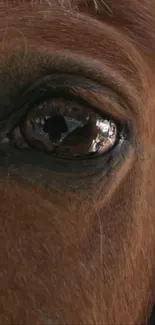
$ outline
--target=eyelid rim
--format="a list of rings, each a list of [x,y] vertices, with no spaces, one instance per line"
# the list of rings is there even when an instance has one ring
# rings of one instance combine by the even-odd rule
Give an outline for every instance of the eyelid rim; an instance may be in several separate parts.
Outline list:
[[[40,150],[29,149],[18,150],[14,148],[6,143],[0,145],[0,153],[1,159],[0,166],[5,166],[7,169],[10,165],[20,169],[20,166],[25,166],[25,165],[37,167],[56,173],[60,175],[65,175],[69,178],[73,177],[74,178],[80,177],[89,176],[102,172],[102,174],[107,174],[114,166],[118,165],[121,161],[123,157],[127,157],[127,152],[133,147],[128,140],[118,143],[112,150],[108,151],[102,155],[98,156],[94,159],[80,159],[82,160],[74,159],[66,159],[53,155],[46,153],[41,152]]]
[[[110,89],[108,89],[87,78],[84,78],[77,75],[65,74],[61,74],[56,73],[44,76],[43,78],[39,78],[36,82],[29,86],[28,88],[24,89],[22,95],[16,99],[15,107],[12,114],[5,120],[0,122],[0,139],[4,138],[6,134],[10,132],[13,127],[17,124],[22,116],[28,111],[28,107],[34,105],[34,102],[38,100],[42,101],[44,95],[45,99],[50,90],[52,98],[52,92],[57,90],[58,86],[66,92],[71,94],[75,96],[80,96],[91,105],[93,104],[88,99],[92,99],[96,102],[98,97],[100,96],[100,101],[98,101],[98,105],[100,105],[100,111],[98,107],[98,115],[106,114],[110,117],[114,119],[116,114],[118,116],[118,111],[121,112],[119,99]],[[113,109],[115,108],[115,114],[113,110],[113,114],[108,112],[102,111],[101,108],[105,99],[108,101],[109,99],[109,105],[113,105]],[[120,119],[125,120],[126,115],[125,117],[122,113],[122,116],[119,116]],[[113,103],[116,96],[117,98],[117,103],[115,100],[115,106]],[[113,93],[113,98],[111,97]]]
[[[100,109],[100,114],[104,113],[110,116],[112,116],[122,120],[131,120],[132,116],[127,109],[127,105],[121,96],[119,95],[112,89],[105,85],[101,85],[101,84],[94,81],[92,79],[75,74],[63,73],[52,73],[39,79],[30,87],[31,89],[43,87],[48,88],[52,87],[52,91],[53,89],[59,86],[59,80],[60,80],[62,88],[69,90],[69,92],[75,96],[79,97],[89,104],[99,109]],[[102,107],[106,99],[109,104],[113,105],[113,112],[106,111],[106,106],[104,111]],[[27,96],[28,89],[22,97]],[[51,82],[55,82],[56,86],[50,84]],[[93,100],[95,104],[92,103],[92,98]],[[46,94],[46,89],[45,92]]]

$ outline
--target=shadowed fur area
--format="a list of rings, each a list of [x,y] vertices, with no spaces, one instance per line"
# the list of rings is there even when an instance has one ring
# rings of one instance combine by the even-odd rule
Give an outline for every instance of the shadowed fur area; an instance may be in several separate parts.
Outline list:
[[[155,325],[154,313],[150,318],[155,301],[155,0],[67,0],[29,1],[1,0],[0,5],[0,248],[0,324],[16,325]],[[76,163],[59,161],[54,164],[53,160],[43,152],[35,156],[35,149],[30,151],[18,150],[9,145],[4,146],[3,138],[15,125],[24,105],[32,106],[32,97],[46,89],[47,78],[53,78],[49,87],[54,83],[59,73],[61,82],[68,76],[67,87],[76,98],[80,96],[100,112],[127,124],[131,130],[126,150],[115,155],[104,163],[94,159],[90,169],[89,162],[83,166],[80,160]]]

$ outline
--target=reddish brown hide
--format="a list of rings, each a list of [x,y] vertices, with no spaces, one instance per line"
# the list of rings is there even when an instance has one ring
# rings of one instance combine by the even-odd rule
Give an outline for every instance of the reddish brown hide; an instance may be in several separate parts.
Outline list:
[[[0,120],[9,124],[11,114],[16,102],[20,105],[20,98],[22,91],[44,76],[60,73],[88,78],[99,85],[104,89],[104,93],[95,95],[89,90],[84,89],[82,94],[102,112],[107,113],[121,121],[129,121],[132,126],[132,138],[120,164],[112,167],[110,173],[101,172],[83,176],[70,173],[71,166],[68,164],[68,173],[54,172],[42,152],[42,160],[46,163],[40,167],[34,160],[33,152],[26,158],[19,150],[16,159],[12,158],[13,154],[10,147],[7,152],[0,148],[0,169],[1,173],[0,194],[0,245],[1,249],[0,262],[0,323],[5,325],[22,324],[40,324],[123,325],[127,324],[134,325],[147,324],[155,301],[155,142],[155,0],[109,0],[71,1],[67,0],[53,1],[21,1],[1,0],[0,7]],[[78,95],[79,88],[74,85],[74,92]],[[110,95],[111,104],[106,104]],[[79,178],[78,186],[73,187]],[[0,128],[0,134],[3,128],[2,122]],[[90,185],[93,176],[93,185]]]

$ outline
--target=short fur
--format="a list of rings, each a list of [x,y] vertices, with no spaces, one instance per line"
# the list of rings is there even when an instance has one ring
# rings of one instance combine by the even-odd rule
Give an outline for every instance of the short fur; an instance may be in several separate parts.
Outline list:
[[[118,118],[126,118],[132,122],[134,138],[132,149],[118,168],[113,170],[111,175],[94,185],[91,191],[81,188],[74,192],[69,189],[59,189],[54,191],[32,181],[31,176],[22,169],[22,174],[17,172],[13,166],[1,170],[0,197],[0,245],[1,249],[0,262],[0,323],[5,325],[22,324],[26,325],[30,324],[107,325],[147,325],[155,299],[155,146],[155,0],[139,0],[71,1],[67,0],[55,1],[23,1],[3,0],[0,5],[0,119],[9,118],[12,108],[12,102],[24,85],[30,85],[39,77],[60,70],[64,73],[70,73],[88,77],[104,86],[117,89],[117,95],[125,101],[126,107],[115,111]],[[102,97],[96,99],[101,110],[107,109]]]

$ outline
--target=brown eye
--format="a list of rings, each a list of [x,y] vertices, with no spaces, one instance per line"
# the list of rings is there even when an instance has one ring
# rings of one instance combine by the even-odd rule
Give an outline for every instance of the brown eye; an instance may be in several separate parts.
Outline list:
[[[29,147],[34,148],[61,156],[67,158],[77,158],[86,157],[94,155],[100,155],[106,152],[114,146],[117,140],[118,134],[117,124],[112,120],[102,117],[90,108],[75,101],[71,100],[54,98],[56,99],[47,100],[36,106],[29,112],[25,119],[18,128],[14,129],[11,135],[13,143],[19,148]]]

